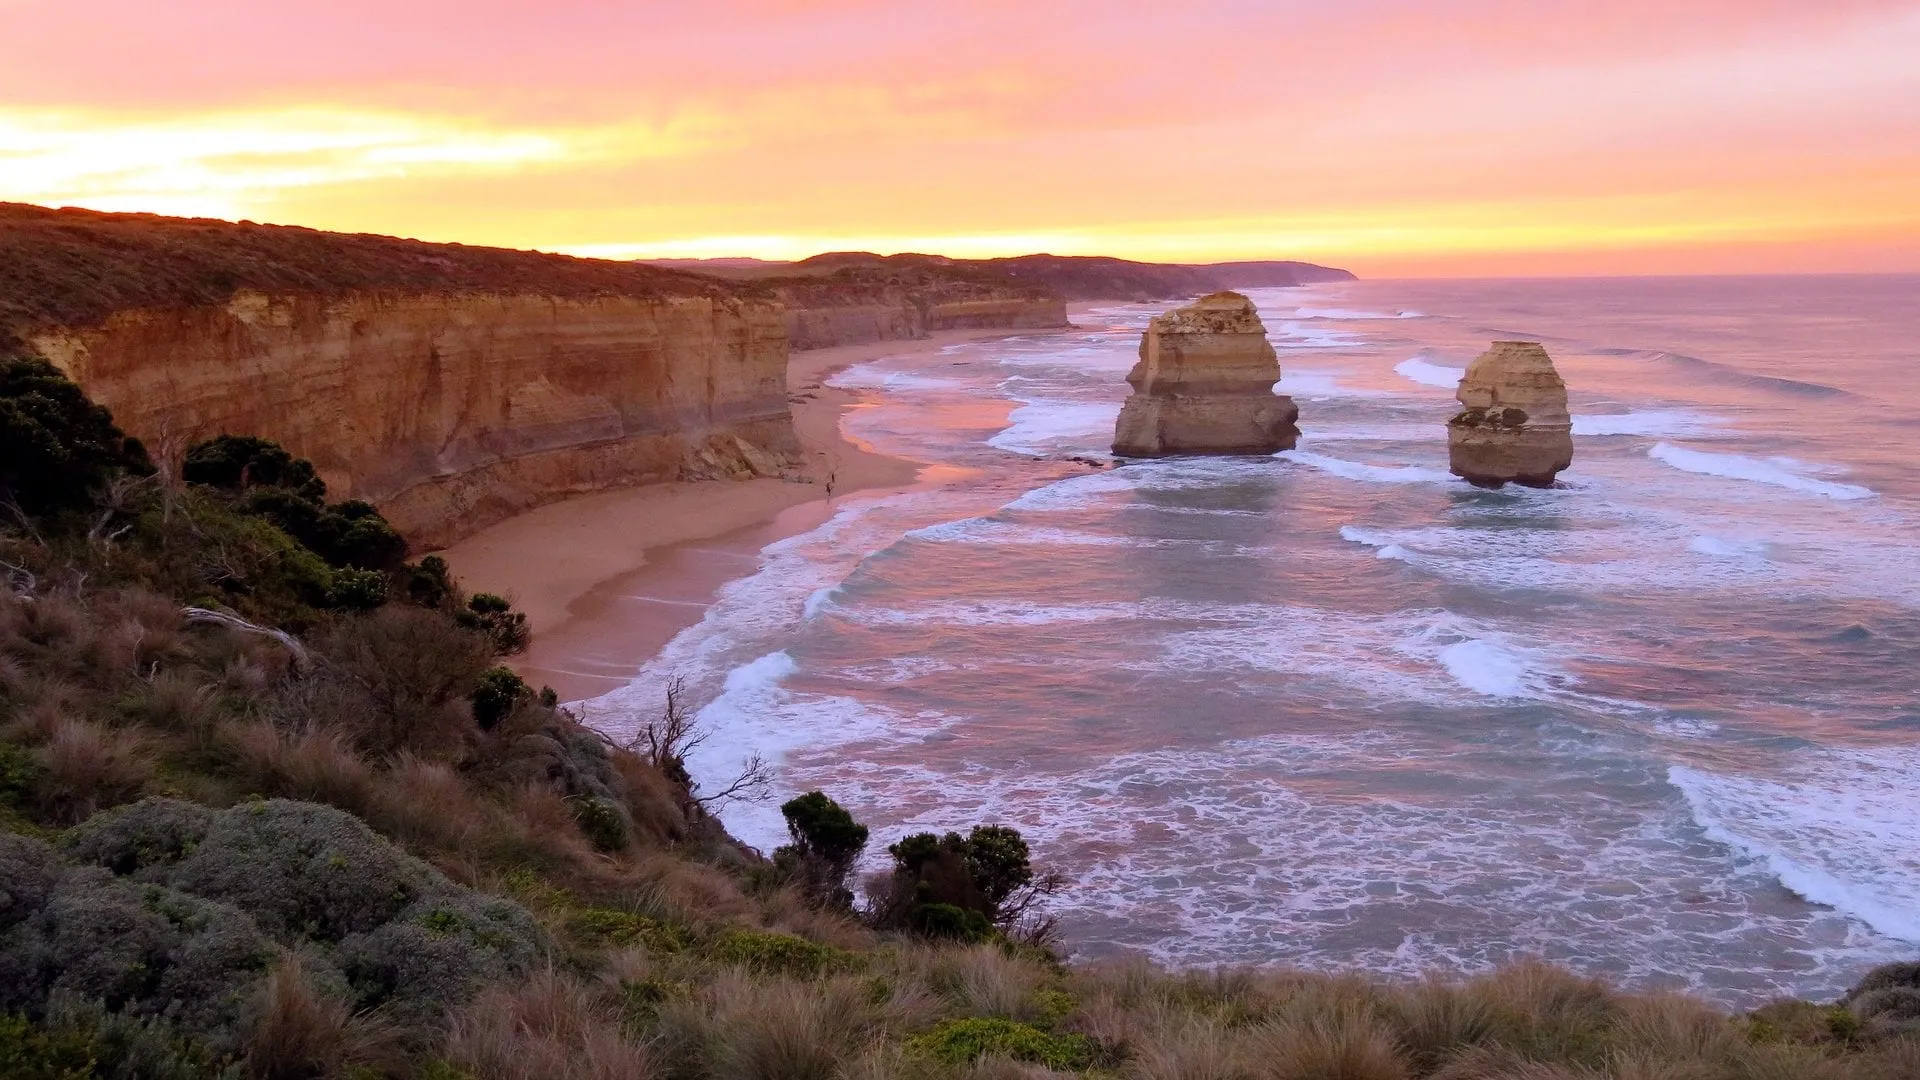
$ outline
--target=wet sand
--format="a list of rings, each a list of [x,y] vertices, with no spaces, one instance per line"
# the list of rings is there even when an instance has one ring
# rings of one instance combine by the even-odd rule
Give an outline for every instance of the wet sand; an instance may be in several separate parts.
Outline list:
[[[554,503],[495,525],[441,552],[466,589],[502,593],[528,614],[534,633],[534,645],[511,663],[531,684],[552,686],[564,701],[593,697],[619,687],[679,631],[699,621],[722,585],[753,572],[765,545],[814,528],[833,514],[833,500],[859,491],[902,489],[918,482],[923,464],[874,452],[842,433],[841,416],[862,401],[857,393],[824,386],[827,377],[855,363],[940,349],[952,343],[1030,333],[997,329],[944,332],[922,340],[884,342],[794,353],[789,366],[788,387],[807,477],[805,482],[764,479],[663,484],[597,493]]]

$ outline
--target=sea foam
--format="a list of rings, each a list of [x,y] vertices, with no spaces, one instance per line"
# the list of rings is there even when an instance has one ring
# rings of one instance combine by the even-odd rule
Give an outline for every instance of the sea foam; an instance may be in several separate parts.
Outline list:
[[[1465,374],[1465,369],[1431,363],[1419,355],[1401,362],[1394,367],[1395,372],[1412,381],[1426,386],[1450,390],[1456,389]]]
[[[1920,755],[1906,749],[1826,751],[1789,776],[1778,778],[1726,775],[1680,765],[1669,767],[1669,781],[1683,794],[1695,820],[1711,838],[1761,862],[1785,886],[1806,899],[1849,914],[1882,934],[1920,944],[1920,817],[1913,813],[1912,792],[1920,789]]]
[[[1453,679],[1469,689],[1489,697],[1513,699],[1539,697],[1534,685],[1537,670],[1526,652],[1485,639],[1468,639],[1443,648],[1439,654],[1439,661]]]
[[[1312,308],[1302,307],[1295,312],[1295,317],[1302,319],[1351,320],[1393,320],[1412,319],[1424,317],[1422,312],[1404,310],[1388,313],[1339,308]]]
[[[1119,407],[1116,403],[1042,399],[1022,399],[1026,402],[1011,412],[1008,427],[988,440],[988,445],[1013,452],[1040,455],[1066,450],[1104,451],[1110,442]]]
[[[1786,467],[1779,458],[1767,461],[1741,455],[1690,450],[1661,441],[1649,450],[1649,456],[1675,468],[1694,473],[1765,484],[1837,500],[1856,500],[1874,497],[1875,493],[1867,487],[1818,480]]]
[[[1379,466],[1342,459],[1296,449],[1277,453],[1274,457],[1311,466],[1344,478],[1363,482],[1404,484],[1413,483],[1450,483],[1455,479],[1446,470],[1417,466]]]
[[[1722,427],[1721,421],[1709,415],[1688,410],[1645,410],[1613,414],[1581,414],[1572,417],[1572,431],[1575,435],[1595,437],[1604,436],[1634,436],[1651,437],[1696,436],[1713,433]]]

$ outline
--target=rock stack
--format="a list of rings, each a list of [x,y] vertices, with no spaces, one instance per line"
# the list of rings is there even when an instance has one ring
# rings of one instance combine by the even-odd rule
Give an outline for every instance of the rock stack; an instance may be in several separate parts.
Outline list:
[[[1269,454],[1295,446],[1298,408],[1290,398],[1272,392],[1281,372],[1253,303],[1240,293],[1218,292],[1154,318],[1142,339],[1138,362],[1127,378],[1133,389],[1117,421],[1112,452],[1125,457],[1154,457],[1187,454]]]
[[[1464,409],[1448,422],[1451,471],[1478,487],[1497,488],[1509,482],[1532,487],[1551,487],[1557,473],[1571,465],[1573,451],[1566,388],[1541,343],[1497,340],[1467,368],[1456,395]]]

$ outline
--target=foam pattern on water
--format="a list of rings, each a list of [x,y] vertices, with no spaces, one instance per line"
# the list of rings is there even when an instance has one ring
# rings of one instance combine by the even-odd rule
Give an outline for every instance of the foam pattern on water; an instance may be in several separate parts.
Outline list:
[[[1145,322],[1167,305],[1112,305],[1078,316],[1089,325],[859,365],[834,380],[868,402],[844,422],[862,440],[964,476],[937,489],[847,500],[820,530],[777,544],[624,690],[587,704],[588,719],[618,736],[652,715],[675,675],[713,736],[693,760],[696,776],[721,778],[755,751],[777,761],[781,796],[819,786],[851,806],[883,842],[905,829],[1015,823],[1075,882],[1062,911],[1069,946],[1091,952],[1132,947],[1178,963],[1282,962],[1403,974],[1479,968],[1528,952],[1649,987],[1688,988],[1739,1006],[1782,994],[1830,998],[1873,962],[1912,955],[1920,844],[1910,811],[1920,734],[1920,497],[1910,345],[1875,346],[1912,306],[1809,319],[1811,339],[1767,338],[1824,287],[1804,280],[1765,304],[1674,307],[1695,283],[1508,283],[1496,296],[1456,284],[1369,283],[1252,291],[1302,411],[1299,448],[1274,457],[1162,460],[1091,472],[1061,458],[1105,452]],[[1553,489],[1477,490],[1447,473],[1445,425],[1462,364],[1494,338],[1544,340],[1572,390],[1576,459]],[[775,803],[725,808],[728,827],[763,848],[785,840]],[[1808,342],[1849,355],[1844,369],[1813,366]],[[1820,303],[1838,311],[1867,287],[1853,281]]]
[[[1920,746],[1832,750],[1803,755],[1787,775],[1776,777],[1729,775],[1677,765],[1669,770],[1669,780],[1683,792],[1693,814],[1709,836],[1740,851],[1801,896],[1856,917],[1889,937],[1920,945],[1920,813],[1916,813],[1915,798],[1920,789]]]

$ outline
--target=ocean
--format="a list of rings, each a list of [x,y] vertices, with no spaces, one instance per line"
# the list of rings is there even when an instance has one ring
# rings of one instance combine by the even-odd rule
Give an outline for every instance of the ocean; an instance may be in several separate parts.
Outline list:
[[[658,712],[666,680],[682,677],[711,737],[694,758],[695,774],[717,778],[755,751],[778,763],[775,799],[722,812],[734,834],[766,851],[784,840],[779,800],[822,788],[874,828],[876,854],[904,832],[1011,823],[1073,884],[1054,906],[1076,957],[1135,952],[1175,965],[1274,964],[1402,977],[1475,971],[1536,955],[1640,989],[1684,989],[1730,1006],[1838,994],[1871,965],[1920,952],[1920,375],[1920,276],[1364,282],[1252,291],[1301,414],[1299,447],[1272,457],[1164,460],[1099,471],[1070,458],[1105,456],[1143,326],[1163,305],[1112,305],[1078,316],[1076,329],[953,345],[942,352],[859,365],[835,377],[866,400],[844,422],[854,439],[927,464],[922,485],[900,494],[844,496],[826,525],[775,544],[627,687],[585,704],[587,720],[617,735]],[[1445,425],[1461,369],[1494,338],[1543,341],[1570,388],[1577,456],[1553,490],[1477,490],[1447,474]]]

